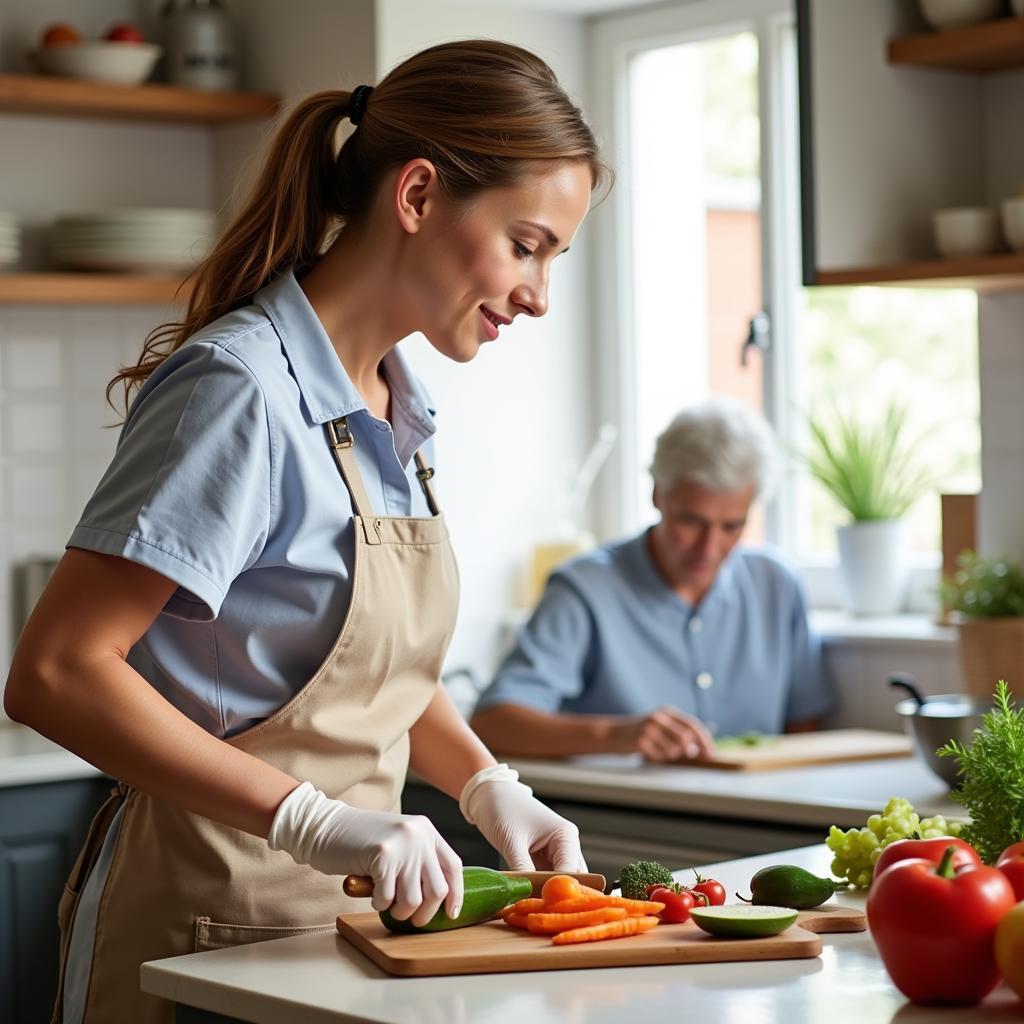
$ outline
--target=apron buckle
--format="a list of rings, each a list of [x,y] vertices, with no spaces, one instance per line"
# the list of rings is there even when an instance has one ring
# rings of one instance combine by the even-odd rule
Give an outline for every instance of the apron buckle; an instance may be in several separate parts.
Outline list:
[[[415,474],[421,482],[428,481],[434,477],[435,473],[435,469],[432,467],[422,469],[418,469]]]
[[[331,447],[336,449],[353,447],[354,441],[350,430],[348,426],[346,417],[342,417],[328,422],[328,428]]]

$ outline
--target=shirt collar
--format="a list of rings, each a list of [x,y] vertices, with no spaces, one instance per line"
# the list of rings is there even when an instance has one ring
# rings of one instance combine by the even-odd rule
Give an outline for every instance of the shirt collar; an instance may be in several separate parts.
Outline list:
[[[648,546],[650,527],[626,543],[625,553],[639,580],[663,600],[673,602],[688,613],[699,609],[703,615],[719,605],[724,607],[733,603],[735,596],[732,561],[734,552],[729,555],[719,569],[709,589],[696,608],[679,596],[667,583],[654,562]]]
[[[367,408],[364,399],[349,377],[330,339],[292,271],[288,271],[259,291],[254,300],[266,313],[279,337],[311,419],[320,424]],[[433,418],[435,411],[396,346],[384,357],[383,364],[392,392],[393,408],[410,421],[410,427],[424,439],[435,432]]]

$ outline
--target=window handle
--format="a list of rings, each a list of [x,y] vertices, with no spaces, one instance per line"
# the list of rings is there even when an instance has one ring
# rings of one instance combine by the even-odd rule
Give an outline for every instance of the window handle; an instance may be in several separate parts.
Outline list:
[[[748,321],[748,334],[741,347],[740,358],[740,365],[746,368],[751,348],[756,349],[763,353],[769,349],[771,340],[771,322],[768,313],[761,309]]]

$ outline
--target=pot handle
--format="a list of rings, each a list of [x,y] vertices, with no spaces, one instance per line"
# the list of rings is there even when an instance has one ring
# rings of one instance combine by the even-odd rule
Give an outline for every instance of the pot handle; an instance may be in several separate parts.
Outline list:
[[[918,708],[919,708],[925,703],[926,699],[919,690],[913,677],[906,673],[900,672],[896,672],[889,674],[887,678],[888,685],[892,688],[896,688],[903,689],[911,698],[915,700]]]

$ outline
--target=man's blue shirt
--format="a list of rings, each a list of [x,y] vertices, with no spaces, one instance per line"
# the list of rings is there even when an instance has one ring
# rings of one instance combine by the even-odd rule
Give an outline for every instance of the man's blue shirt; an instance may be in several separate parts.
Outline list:
[[[669,587],[652,561],[645,532],[570,561],[552,573],[541,600],[477,706],[477,711],[507,702],[550,713],[645,714],[667,703],[700,718],[716,736],[748,732],[780,733],[788,722],[817,718],[832,708],[835,697],[823,669],[820,643],[808,627],[804,597],[797,577],[778,557],[763,550],[737,549],[728,557],[702,601],[694,608]]]

